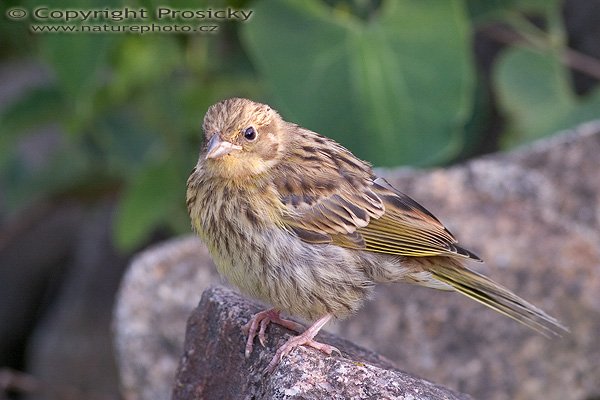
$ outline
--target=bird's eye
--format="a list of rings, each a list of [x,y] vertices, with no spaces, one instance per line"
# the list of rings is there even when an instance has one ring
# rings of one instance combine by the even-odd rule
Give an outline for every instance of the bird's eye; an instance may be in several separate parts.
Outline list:
[[[253,141],[256,139],[257,135],[256,129],[255,128],[251,126],[251,127],[246,128],[243,133],[245,139],[249,141]]]

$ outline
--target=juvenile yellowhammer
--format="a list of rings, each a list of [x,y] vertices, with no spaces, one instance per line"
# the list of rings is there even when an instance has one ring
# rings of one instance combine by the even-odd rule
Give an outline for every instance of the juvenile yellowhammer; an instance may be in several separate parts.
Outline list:
[[[375,176],[369,164],[357,158],[335,141],[282,119],[278,113],[267,105],[240,98],[231,98],[211,106],[205,115],[203,127],[207,142],[187,182],[187,205],[194,229],[206,244],[220,273],[243,292],[273,305],[273,309],[257,313],[245,327],[248,333],[246,356],[251,353],[255,336],[264,344],[265,330],[271,321],[301,333],[279,348],[268,368],[272,370],[283,356],[299,345],[308,345],[329,354],[336,348],[313,340],[317,333],[332,318],[343,318],[356,311],[370,295],[376,283],[406,282],[443,290],[455,290],[542,333],[566,330],[556,319],[487,278],[466,268],[465,260],[481,261],[476,255],[457,245],[457,241],[436,217],[408,196],[396,190],[384,180]],[[281,311],[315,322],[306,330],[298,323],[280,318]]]

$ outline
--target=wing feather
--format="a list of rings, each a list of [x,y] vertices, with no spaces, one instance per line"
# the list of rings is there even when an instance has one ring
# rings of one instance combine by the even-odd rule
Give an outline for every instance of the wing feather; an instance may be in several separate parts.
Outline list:
[[[398,191],[382,178],[377,178],[372,172],[370,165],[356,158],[347,150],[333,141],[304,130],[299,134],[314,140],[315,146],[300,146],[280,163],[280,173],[275,175],[283,178],[273,180],[285,209],[283,223],[301,239],[311,243],[330,243],[349,248],[393,255],[419,257],[445,255],[481,260],[476,255],[458,246],[455,238],[435,216],[410,197]],[[324,159],[323,163],[302,161],[314,160],[315,155]]]

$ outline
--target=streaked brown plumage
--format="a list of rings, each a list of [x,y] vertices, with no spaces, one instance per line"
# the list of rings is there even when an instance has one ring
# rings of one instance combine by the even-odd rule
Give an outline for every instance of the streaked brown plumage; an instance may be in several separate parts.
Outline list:
[[[220,273],[245,293],[272,304],[274,309],[259,314],[248,324],[249,335],[246,352],[250,354],[256,330],[262,343],[267,323],[274,322],[301,331],[300,325],[279,318],[279,310],[317,322],[303,334],[291,340],[278,351],[269,368],[274,368],[281,357],[297,345],[305,344],[329,353],[336,349],[313,341],[315,334],[331,317],[342,318],[356,311],[370,295],[375,284],[385,282],[406,282],[444,290],[456,290],[544,334],[566,330],[557,320],[485,277],[466,268],[464,264],[468,259],[480,261],[477,256],[458,245],[456,240],[437,218],[416,202],[373,174],[371,166],[334,141],[284,120],[270,106],[235,97],[209,107],[203,126],[207,143],[188,181],[187,204],[194,228],[207,245]]]

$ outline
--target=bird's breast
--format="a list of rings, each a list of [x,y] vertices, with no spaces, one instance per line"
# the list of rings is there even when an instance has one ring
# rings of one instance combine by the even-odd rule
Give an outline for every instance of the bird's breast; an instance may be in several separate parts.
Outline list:
[[[318,318],[329,312],[339,317],[354,312],[371,291],[372,283],[358,263],[354,252],[329,244],[319,245],[306,243],[281,225],[281,202],[266,189],[259,193],[246,188],[224,188],[216,184],[208,182],[199,189],[190,212],[195,229],[206,244],[220,273],[243,292],[267,302],[284,311],[310,319]]]
[[[221,274],[238,286],[243,286],[247,283],[255,287],[256,282],[248,283],[244,278],[244,274],[249,272],[256,275],[259,266],[267,264],[269,255],[275,251],[275,246],[266,246],[278,228],[278,222],[280,218],[280,203],[267,188],[254,188],[250,185],[246,186],[226,185],[219,181],[205,180],[198,184],[197,190],[194,196],[194,206],[189,209],[194,227],[207,246]]]

